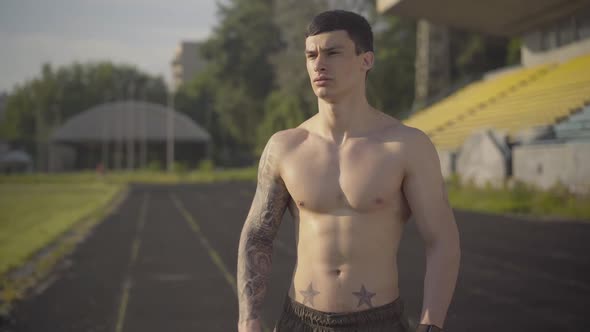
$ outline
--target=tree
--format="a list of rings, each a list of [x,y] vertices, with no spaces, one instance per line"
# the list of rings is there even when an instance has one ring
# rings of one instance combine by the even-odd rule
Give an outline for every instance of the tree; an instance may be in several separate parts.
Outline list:
[[[274,86],[274,73],[269,61],[270,55],[279,50],[281,46],[278,29],[272,19],[273,2],[269,0],[231,0],[227,5],[219,4],[220,24],[215,29],[212,37],[203,44],[203,55],[208,61],[208,84],[214,89],[213,108],[219,119],[222,128],[236,145],[230,148],[251,150],[255,144],[257,127],[262,120],[264,112],[264,101]]]
[[[458,81],[468,78],[477,78],[487,71],[499,68],[507,65],[509,61],[513,61],[514,56],[508,53],[509,39],[504,37],[499,37],[486,35],[474,32],[464,31],[456,29],[450,29],[450,43],[451,59],[453,59],[451,66],[451,72],[454,81]]]
[[[15,144],[24,146],[27,150],[35,152],[38,169],[45,170],[47,159],[47,141],[51,131],[68,118],[93,106],[108,101],[135,98],[164,104],[166,99],[166,89],[162,78],[150,76],[129,65],[115,65],[109,62],[85,63],[75,63],[55,69],[49,64],[44,64],[39,76],[21,85],[17,85],[7,98],[4,120],[0,126],[0,137]],[[129,88],[132,84],[135,88],[133,96]]]
[[[262,149],[272,134],[283,129],[295,127],[317,112],[317,100],[311,89],[305,63],[304,49],[305,45],[305,30],[312,18],[318,13],[328,8],[326,1],[310,1],[303,7],[298,0],[277,0],[274,9],[273,15],[275,24],[279,27],[282,46],[281,50],[271,56],[272,69],[276,74],[276,88],[266,99],[264,109],[264,118],[257,132],[257,142],[256,153],[261,153]]]
[[[265,108],[265,115],[262,123],[258,128],[257,136],[258,140],[256,154],[260,155],[270,136],[278,131],[296,127],[307,119],[304,111],[303,101],[299,96],[287,93],[283,90],[276,90],[266,99]]]
[[[414,91],[416,36],[416,25],[414,21],[392,16],[387,16],[380,22],[381,26],[374,34],[375,64],[368,77],[367,88],[368,99],[373,106],[393,116],[400,117],[411,108],[414,97]]]

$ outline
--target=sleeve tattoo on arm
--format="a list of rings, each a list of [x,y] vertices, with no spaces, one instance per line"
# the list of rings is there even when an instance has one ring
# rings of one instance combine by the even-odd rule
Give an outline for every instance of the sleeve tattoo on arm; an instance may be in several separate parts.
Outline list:
[[[272,261],[272,244],[277,232],[290,197],[283,181],[275,172],[278,162],[274,149],[274,143],[271,139],[262,154],[259,166],[257,186],[252,205],[241,233],[238,256],[237,279],[239,310],[239,322],[259,319],[262,302],[266,293],[267,283]]]

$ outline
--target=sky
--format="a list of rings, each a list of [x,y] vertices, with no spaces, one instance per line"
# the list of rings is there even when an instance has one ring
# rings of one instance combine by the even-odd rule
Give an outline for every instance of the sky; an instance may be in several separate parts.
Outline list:
[[[170,64],[176,47],[182,40],[202,40],[208,37],[217,22],[217,8],[215,0],[56,0],[49,1],[36,0],[0,0],[0,92],[10,92],[16,84],[21,84],[39,75],[43,63],[48,62],[55,67],[69,64],[75,61],[81,62],[107,60],[117,63],[134,64],[138,69],[154,75],[162,75],[169,83],[171,74]]]

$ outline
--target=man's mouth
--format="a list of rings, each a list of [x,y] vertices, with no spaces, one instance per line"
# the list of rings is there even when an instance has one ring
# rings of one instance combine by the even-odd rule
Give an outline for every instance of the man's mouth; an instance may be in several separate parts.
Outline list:
[[[314,82],[322,81],[326,81],[330,80],[330,78],[323,76],[321,76],[316,78],[315,77]]]
[[[321,77],[318,77],[313,80],[315,84],[319,85],[323,85],[332,79],[324,76],[319,76]]]

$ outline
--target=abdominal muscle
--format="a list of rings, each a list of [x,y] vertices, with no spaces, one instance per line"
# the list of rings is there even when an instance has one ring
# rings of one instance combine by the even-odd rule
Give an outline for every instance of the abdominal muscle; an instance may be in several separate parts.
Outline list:
[[[303,212],[295,218],[297,241],[297,262],[288,296],[296,301],[320,311],[331,312],[349,312],[365,310],[392,302],[399,297],[397,264],[396,255],[404,223],[392,219],[390,213],[363,215],[328,215],[307,214]]]

